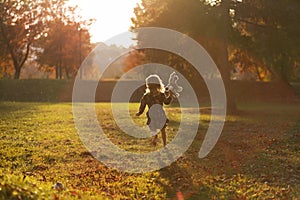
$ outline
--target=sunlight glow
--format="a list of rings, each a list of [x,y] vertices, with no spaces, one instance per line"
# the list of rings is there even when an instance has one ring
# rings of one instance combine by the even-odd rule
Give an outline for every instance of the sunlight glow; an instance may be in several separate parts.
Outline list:
[[[88,19],[92,18],[96,20],[91,26],[90,31],[92,37],[91,40],[93,42],[103,42],[121,33],[128,31],[131,24],[132,26],[131,19],[134,15],[133,9],[142,0],[126,0],[128,1],[120,0],[70,0],[70,5],[78,5],[80,14],[84,19]]]

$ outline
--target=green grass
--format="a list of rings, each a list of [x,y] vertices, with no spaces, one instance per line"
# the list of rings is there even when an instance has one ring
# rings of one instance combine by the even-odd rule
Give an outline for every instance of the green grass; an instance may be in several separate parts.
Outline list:
[[[223,132],[217,144],[211,153],[204,159],[198,159],[198,152],[206,132],[210,117],[209,110],[201,109],[200,126],[196,137],[190,148],[175,162],[169,166],[157,171],[140,174],[126,173],[107,167],[92,157],[80,140],[73,121],[72,108],[71,103],[32,103],[0,102],[0,195],[0,199],[130,199],[176,199],[177,192],[181,192],[186,199],[297,199],[300,194],[300,167],[299,151],[300,109],[298,105],[265,104],[239,105],[243,112],[237,115],[228,116]],[[135,152],[148,152],[156,150],[162,147],[161,137],[158,147],[151,146],[151,139],[135,139],[123,133],[118,128],[112,118],[109,103],[98,103],[96,107],[98,119],[108,138],[121,148]],[[167,107],[170,124],[167,130],[168,141],[175,137],[179,125],[180,111],[175,107]],[[65,187],[62,191],[50,188],[57,182],[61,182]],[[138,118],[133,117],[135,123],[141,125],[145,123],[145,115]],[[132,116],[138,108],[138,104],[130,104],[130,112]],[[197,116],[190,112],[190,120],[199,120]]]

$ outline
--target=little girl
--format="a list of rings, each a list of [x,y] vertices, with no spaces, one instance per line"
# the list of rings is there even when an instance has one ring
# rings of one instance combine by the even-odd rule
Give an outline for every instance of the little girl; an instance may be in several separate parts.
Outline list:
[[[149,126],[150,132],[153,136],[154,136],[152,141],[154,145],[156,145],[158,136],[157,135],[157,134],[160,130],[162,134],[163,145],[166,146],[166,132],[165,130],[169,120],[167,118],[165,112],[163,108],[163,104],[169,105],[172,99],[172,92],[168,90],[165,91],[164,85],[163,85],[162,81],[158,75],[151,75],[146,78],[146,91],[142,98],[141,99],[140,103],[139,112],[136,113],[136,116],[140,116],[144,111],[147,104],[148,110],[146,114],[147,118],[147,125]]]

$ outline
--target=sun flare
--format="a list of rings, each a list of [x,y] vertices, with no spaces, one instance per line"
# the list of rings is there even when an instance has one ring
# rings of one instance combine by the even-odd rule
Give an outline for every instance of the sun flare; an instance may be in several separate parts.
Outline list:
[[[91,39],[92,42],[103,42],[121,33],[128,31],[131,24],[131,18],[135,16],[133,10],[137,3],[140,3],[140,0],[132,0],[128,1],[120,0],[70,0],[70,4],[78,6],[79,13],[84,19],[88,19],[92,18],[96,21],[91,25],[90,29]]]

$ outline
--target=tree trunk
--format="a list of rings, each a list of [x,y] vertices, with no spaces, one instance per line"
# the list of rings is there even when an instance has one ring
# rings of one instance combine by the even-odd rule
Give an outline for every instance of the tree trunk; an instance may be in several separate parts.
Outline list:
[[[201,37],[203,38],[198,39],[199,43],[205,48],[212,58],[216,64],[221,74],[222,78],[225,88],[227,104],[227,113],[234,113],[237,111],[236,104],[233,87],[230,74],[230,68],[228,60],[228,53],[227,44],[226,40],[222,40],[214,38],[205,38]]]
[[[56,75],[56,79],[60,78],[59,77],[58,65],[56,65],[55,69]]]
[[[69,73],[68,67],[64,67],[65,71],[64,69],[65,73],[65,78],[68,79],[70,78]]]
[[[15,68],[14,79],[19,79],[20,77],[21,71],[21,67],[17,67]]]
[[[62,65],[60,63],[59,68],[59,78],[62,79]]]
[[[220,55],[219,53],[220,60],[218,64],[224,82],[227,99],[227,113],[229,114],[236,113],[237,111],[236,103],[233,85],[231,79],[231,70],[229,65],[228,56],[228,46],[226,42],[220,42],[221,49],[220,50]]]

